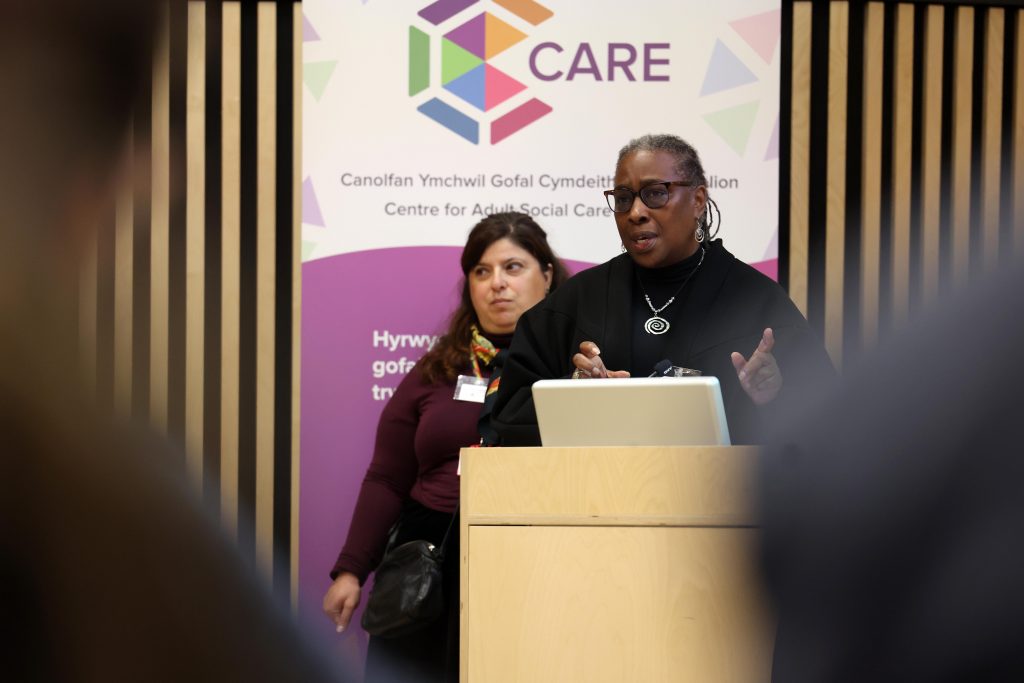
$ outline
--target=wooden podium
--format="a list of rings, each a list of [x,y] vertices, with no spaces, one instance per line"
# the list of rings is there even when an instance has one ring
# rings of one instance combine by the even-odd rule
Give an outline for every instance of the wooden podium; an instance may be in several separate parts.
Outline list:
[[[634,448],[464,448],[461,466],[461,683],[681,681],[755,683],[769,680],[774,626],[759,589],[754,561],[756,534],[750,509],[754,447],[642,447]]]

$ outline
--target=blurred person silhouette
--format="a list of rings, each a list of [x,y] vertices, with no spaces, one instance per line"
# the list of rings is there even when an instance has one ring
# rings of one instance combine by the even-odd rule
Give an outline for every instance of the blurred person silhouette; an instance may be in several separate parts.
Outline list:
[[[773,679],[784,683],[866,681],[971,682],[1024,680],[1024,465],[1019,394],[1024,374],[1017,357],[1024,345],[1024,322],[1019,301],[1024,287],[1024,269],[1020,263],[960,295],[945,299],[942,308],[846,371],[843,386],[824,399],[808,403],[774,438],[766,453],[761,478],[764,570],[780,616]]]
[[[311,649],[189,493],[178,459],[164,457],[163,446],[115,428],[79,385],[76,306],[81,246],[99,229],[105,210],[112,205],[132,104],[152,63],[151,48],[159,3],[140,0],[5,0],[0,5],[0,409],[0,597],[9,631],[0,642],[0,671],[11,681],[169,681],[173,680],[320,681],[340,680]]]

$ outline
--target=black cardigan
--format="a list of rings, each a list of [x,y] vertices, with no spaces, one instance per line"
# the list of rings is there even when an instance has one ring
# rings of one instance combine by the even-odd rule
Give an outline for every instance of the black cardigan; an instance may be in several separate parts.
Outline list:
[[[779,284],[737,259],[718,240],[708,245],[704,264],[686,287],[689,291],[675,305],[679,307],[668,335],[672,364],[696,369],[719,380],[733,444],[754,443],[761,439],[761,422],[769,420],[795,398],[836,375],[823,345]],[[576,275],[519,319],[491,419],[503,445],[540,445],[531,387],[536,380],[570,376],[574,368],[571,361],[583,340],[598,344],[605,367],[614,370],[628,369],[633,376],[646,376],[651,368],[631,368],[632,311],[635,281],[633,261],[626,253]],[[735,350],[747,357],[755,350],[765,327],[772,327],[776,340],[774,350],[784,381],[780,395],[768,405],[757,407],[742,389],[729,355]]]

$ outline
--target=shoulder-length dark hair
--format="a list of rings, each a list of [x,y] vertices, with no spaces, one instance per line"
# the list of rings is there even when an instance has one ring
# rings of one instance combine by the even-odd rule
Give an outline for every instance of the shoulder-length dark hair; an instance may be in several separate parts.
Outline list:
[[[472,325],[480,325],[470,297],[468,274],[480,261],[485,251],[495,242],[507,238],[534,257],[545,272],[550,266],[552,273],[550,290],[554,290],[568,278],[568,272],[548,244],[546,232],[526,213],[507,212],[488,215],[475,225],[470,232],[460,260],[463,274],[460,303],[451,316],[447,330],[430,351],[423,356],[418,363],[419,370],[429,382],[452,381],[465,369],[468,361]]]

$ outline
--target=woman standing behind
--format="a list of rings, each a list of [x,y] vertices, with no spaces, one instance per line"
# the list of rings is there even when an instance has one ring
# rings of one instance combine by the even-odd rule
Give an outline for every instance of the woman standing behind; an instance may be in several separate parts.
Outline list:
[[[471,230],[460,260],[464,278],[460,303],[452,315],[447,331],[401,383],[381,414],[373,457],[361,487],[347,539],[331,573],[333,582],[324,599],[324,609],[340,631],[347,627],[361,597],[361,586],[382,558],[390,527],[399,521],[396,544],[423,539],[439,546],[451,521],[459,499],[458,461],[460,448],[480,442],[477,424],[481,410],[480,402],[462,400],[455,387],[460,374],[487,379],[498,352],[507,349],[519,317],[567,278],[567,273],[548,245],[545,231],[525,213],[503,213],[487,216]],[[448,538],[443,569],[446,608],[437,622],[416,633],[393,639],[371,637],[367,655],[366,681],[457,681],[459,640],[459,539],[457,530]]]

